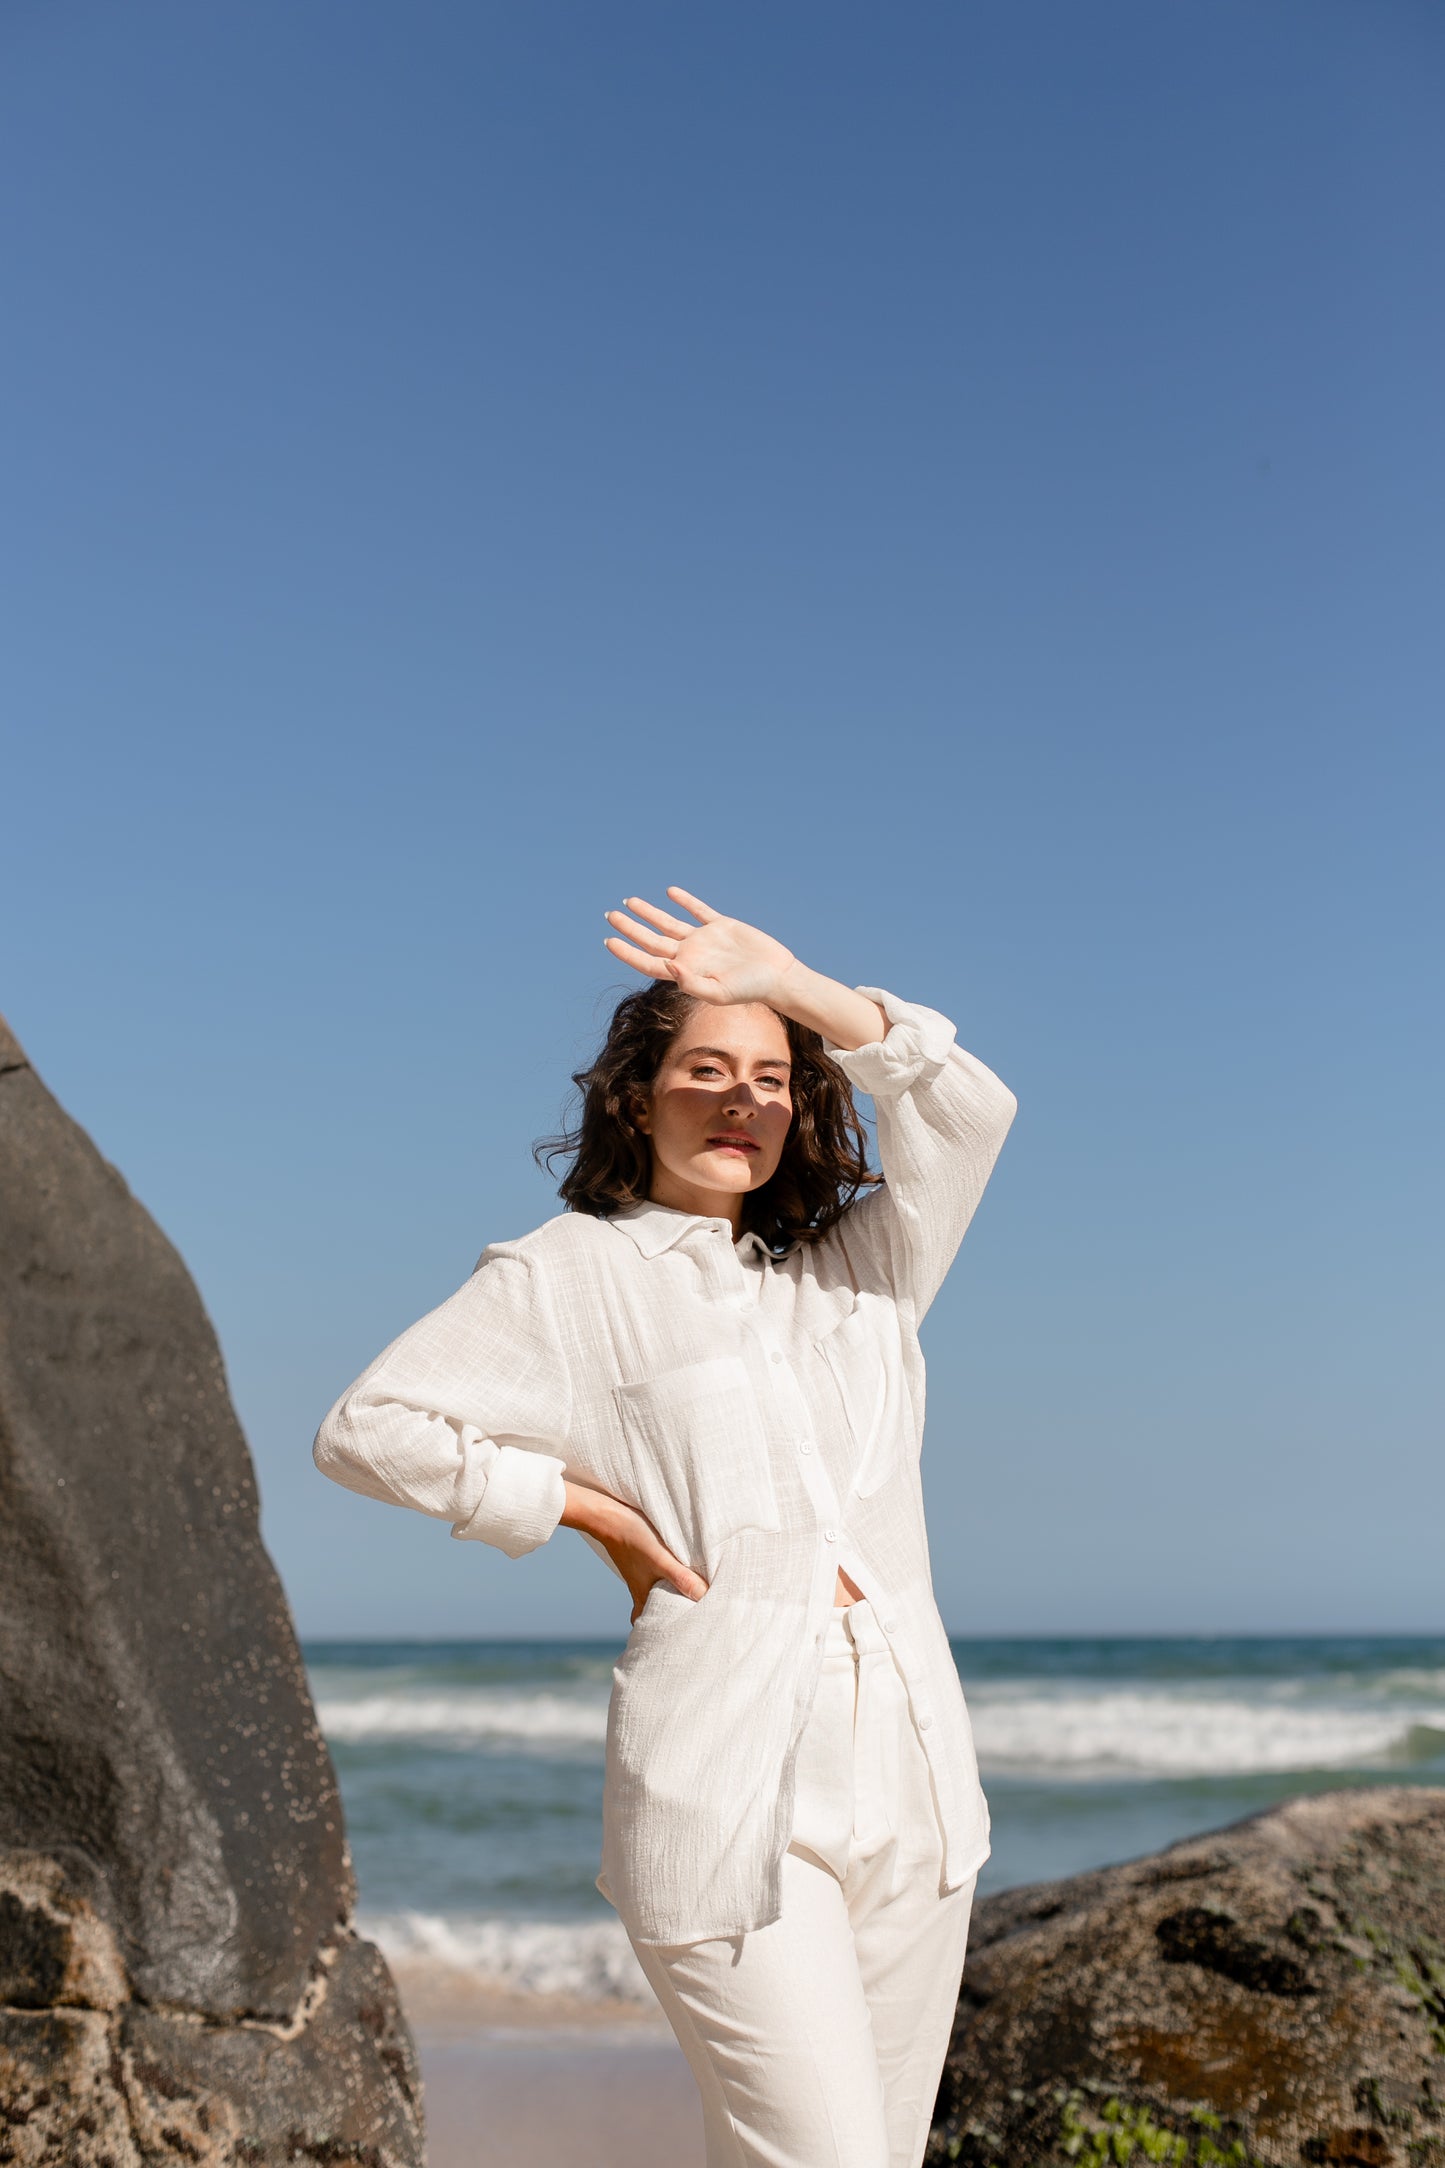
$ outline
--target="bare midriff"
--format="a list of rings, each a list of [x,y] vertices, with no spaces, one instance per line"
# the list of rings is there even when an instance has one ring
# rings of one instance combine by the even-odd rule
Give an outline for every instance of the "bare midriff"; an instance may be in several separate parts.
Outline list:
[[[834,1598],[834,1608],[846,1606],[863,1599],[862,1591],[858,1589],[849,1576],[840,1569],[837,1574]]]

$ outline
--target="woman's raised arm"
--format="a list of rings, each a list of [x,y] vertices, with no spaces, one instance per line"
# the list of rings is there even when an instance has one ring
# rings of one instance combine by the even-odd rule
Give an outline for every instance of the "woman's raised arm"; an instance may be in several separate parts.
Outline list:
[[[673,979],[690,997],[716,1004],[761,1003],[819,1033],[833,1046],[852,1049],[882,1036],[887,1022],[880,1005],[850,988],[810,969],[778,940],[742,921],[725,916],[679,887],[669,887],[667,895],[701,923],[693,926],[637,897],[626,899],[625,907],[605,914],[615,933],[603,944],[616,956],[649,977]]]

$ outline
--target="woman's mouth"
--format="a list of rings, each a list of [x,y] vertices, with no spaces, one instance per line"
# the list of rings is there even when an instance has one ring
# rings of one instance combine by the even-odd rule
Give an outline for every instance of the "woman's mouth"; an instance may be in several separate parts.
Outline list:
[[[750,1137],[741,1133],[721,1133],[708,1137],[707,1142],[710,1149],[735,1152],[744,1155],[755,1154],[759,1148],[756,1142]]]

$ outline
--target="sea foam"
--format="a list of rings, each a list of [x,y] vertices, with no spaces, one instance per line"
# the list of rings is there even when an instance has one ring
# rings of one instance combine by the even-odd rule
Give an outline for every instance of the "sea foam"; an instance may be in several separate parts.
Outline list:
[[[969,1694],[975,1741],[983,1772],[1072,1780],[1106,1776],[1203,1777],[1351,1768],[1418,1759],[1445,1730],[1445,1700],[1378,1699],[1369,1707],[1330,1701],[1211,1695],[1148,1687],[1040,1692],[1036,1683],[994,1681]],[[458,1690],[389,1691],[320,1700],[319,1715],[327,1738],[346,1745],[413,1741],[463,1751],[520,1743],[542,1748],[602,1749],[608,1714],[602,1696]]]
[[[415,1740],[470,1748],[492,1740],[603,1745],[606,1735],[606,1701],[589,1701],[552,1694],[489,1694],[459,1690],[445,1693],[378,1693],[350,1699],[323,1699],[317,1706],[322,1728],[329,1740],[350,1743],[391,1740]]]
[[[1202,1777],[1353,1768],[1419,1757],[1422,1745],[1445,1728],[1445,1704],[1365,1708],[1186,1694],[1144,1689],[1046,1694],[992,1684],[969,1699],[976,1747],[983,1772],[1072,1779],[1113,1776]]]
[[[653,1996],[620,1923],[613,1918],[573,1922],[519,1918],[451,1916],[407,1912],[359,1917],[359,1931],[376,1942],[391,1961],[467,1973],[488,1985],[512,1993],[649,2003]]]

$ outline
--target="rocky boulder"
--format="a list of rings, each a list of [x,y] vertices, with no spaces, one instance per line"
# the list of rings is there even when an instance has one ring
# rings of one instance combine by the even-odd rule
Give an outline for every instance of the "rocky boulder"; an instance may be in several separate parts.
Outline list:
[[[50,1096],[0,1023],[0,2162],[90,2168],[311,2161],[417,2168],[423,2155],[416,2061],[383,1960],[349,1926],[354,1893],[333,1769],[315,1719],[284,1593],[259,1537],[255,1483],[213,1331],[182,1261],[115,1171]]]
[[[1178,2168],[1332,2165],[1336,2168],[1433,2168],[1445,2163],[1445,1791],[1383,1787],[1312,1795],[1138,1862],[985,1899],[976,1911],[963,1989],[927,2160],[990,2168],[1167,2162]]]

